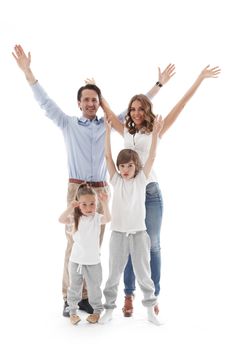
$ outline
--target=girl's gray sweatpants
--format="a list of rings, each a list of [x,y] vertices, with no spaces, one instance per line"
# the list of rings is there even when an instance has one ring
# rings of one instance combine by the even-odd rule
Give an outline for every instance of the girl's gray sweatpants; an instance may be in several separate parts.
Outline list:
[[[94,265],[81,265],[70,261],[69,271],[70,275],[70,286],[68,290],[68,296],[67,300],[69,305],[70,314],[75,314],[78,307],[78,303],[82,298],[83,280],[85,279],[87,287],[88,293],[89,304],[93,307],[95,313],[99,314],[103,311],[102,298],[101,284],[102,280],[102,270],[101,263]]]
[[[110,240],[109,263],[109,276],[103,292],[106,300],[104,307],[107,309],[112,309],[116,307],[115,300],[116,302],[118,288],[121,276],[127,263],[129,254],[131,255],[132,263],[136,279],[143,293],[144,297],[141,303],[145,306],[153,306],[157,304],[157,299],[154,293],[155,293],[154,284],[151,278],[150,259],[150,238],[146,231],[140,231],[133,234],[129,234],[122,232],[113,231]]]

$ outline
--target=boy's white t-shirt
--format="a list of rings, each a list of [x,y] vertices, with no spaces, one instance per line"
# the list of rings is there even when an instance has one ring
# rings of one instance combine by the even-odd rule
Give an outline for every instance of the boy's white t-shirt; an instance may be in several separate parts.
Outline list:
[[[98,213],[94,213],[96,214],[92,216],[81,216],[79,222],[78,226],[78,230],[74,233],[72,237],[74,241],[71,252],[70,261],[83,265],[94,265],[100,263],[100,245],[99,243],[101,219],[102,215]]]
[[[146,230],[145,221],[145,214],[146,216],[145,206],[146,186],[148,181],[143,171],[140,171],[135,178],[128,180],[123,179],[117,172],[114,174],[110,182],[113,187],[112,214],[111,229],[114,231],[133,233]]]
[[[124,128],[124,147],[127,149],[131,149],[137,152],[141,161],[143,166],[144,166],[145,163],[148,157],[150,148],[151,147],[152,137],[152,133],[148,134],[143,133],[139,132],[133,135],[129,133],[127,128]],[[157,182],[157,177],[155,172],[153,168],[152,169],[148,179],[148,183],[151,182]],[[160,139],[158,137],[158,144]]]

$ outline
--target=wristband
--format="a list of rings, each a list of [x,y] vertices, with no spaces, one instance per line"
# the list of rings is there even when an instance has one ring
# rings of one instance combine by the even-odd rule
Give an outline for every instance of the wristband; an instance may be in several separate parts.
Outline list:
[[[156,83],[157,86],[162,87],[163,86],[158,80]]]

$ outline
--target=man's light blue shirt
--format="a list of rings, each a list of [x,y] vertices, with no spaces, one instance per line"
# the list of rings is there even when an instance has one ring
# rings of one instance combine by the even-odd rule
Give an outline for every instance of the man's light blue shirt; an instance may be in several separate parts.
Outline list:
[[[46,116],[52,120],[62,131],[64,138],[67,151],[68,163],[69,178],[79,179],[87,181],[106,181],[106,176],[107,172],[104,153],[105,131],[104,119],[96,117],[92,121],[84,117],[79,118],[66,115],[47,94],[37,81],[35,84],[31,86],[35,97],[41,108],[45,110]]]

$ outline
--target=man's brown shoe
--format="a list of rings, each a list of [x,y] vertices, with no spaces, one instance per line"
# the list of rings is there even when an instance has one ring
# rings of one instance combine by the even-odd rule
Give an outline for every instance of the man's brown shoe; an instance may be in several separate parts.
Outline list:
[[[125,298],[124,307],[122,309],[124,316],[125,317],[131,317],[133,313],[133,297],[134,299],[133,295],[126,295]]]

